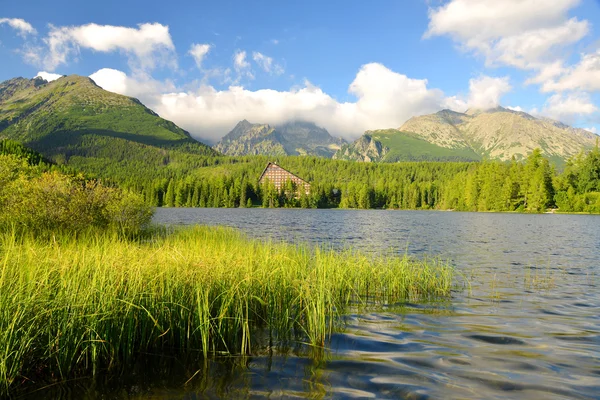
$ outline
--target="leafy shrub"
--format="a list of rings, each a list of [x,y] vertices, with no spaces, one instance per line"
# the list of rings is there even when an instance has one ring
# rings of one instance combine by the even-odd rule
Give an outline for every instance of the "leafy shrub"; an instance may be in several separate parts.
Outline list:
[[[57,172],[44,172],[39,168],[29,166],[26,161],[14,156],[0,156],[0,227],[13,226],[17,228],[37,232],[50,232],[62,230],[79,231],[96,228],[114,228],[125,234],[134,233],[149,223],[153,211],[144,202],[140,196],[103,185],[96,181],[85,180],[82,176],[71,177]]]

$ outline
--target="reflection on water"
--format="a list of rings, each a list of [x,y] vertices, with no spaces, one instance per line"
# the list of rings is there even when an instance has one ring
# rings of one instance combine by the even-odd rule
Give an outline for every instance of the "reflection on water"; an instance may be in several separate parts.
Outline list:
[[[159,378],[137,379],[135,384],[119,382],[108,392],[115,398],[180,398],[191,399],[207,397],[244,398],[266,397],[401,398],[600,398],[600,217],[577,215],[538,215],[397,211],[226,209],[158,209],[154,221],[169,224],[220,224],[240,228],[253,237],[330,245],[336,248],[351,246],[370,252],[392,251],[417,255],[434,255],[450,261],[471,282],[471,290],[456,292],[449,309],[437,310],[414,306],[400,310],[388,309],[366,315],[348,315],[346,331],[333,335],[327,359],[319,363],[293,353],[285,355],[260,355],[242,360],[214,361],[205,374],[203,369],[184,385],[197,370],[187,370]],[[87,392],[88,397],[100,396],[110,385]]]

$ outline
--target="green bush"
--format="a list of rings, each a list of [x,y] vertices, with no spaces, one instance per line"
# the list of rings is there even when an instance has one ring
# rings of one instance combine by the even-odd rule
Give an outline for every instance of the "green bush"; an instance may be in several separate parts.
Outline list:
[[[82,176],[72,177],[56,172],[43,172],[40,168],[29,166],[26,161],[14,156],[0,156],[0,227],[13,227],[33,232],[80,231],[97,228],[103,229],[114,228],[125,234],[134,233],[149,223],[152,215],[152,209],[145,204],[142,198],[138,195],[105,186],[96,181],[85,180]]]

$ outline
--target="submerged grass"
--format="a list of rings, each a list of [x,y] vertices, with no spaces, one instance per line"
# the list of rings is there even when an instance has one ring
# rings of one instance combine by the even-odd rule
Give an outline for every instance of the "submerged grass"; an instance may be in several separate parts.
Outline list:
[[[204,359],[215,354],[250,354],[262,346],[282,347],[302,341],[316,348],[323,347],[347,306],[424,301],[448,297],[451,291],[453,268],[436,260],[419,261],[408,257],[373,257],[349,250],[343,252],[279,243],[267,243],[249,239],[231,228],[196,227],[171,232],[157,232],[142,240],[127,239],[108,233],[57,236],[47,240],[8,233],[0,233],[0,397],[29,381],[41,383],[97,374],[101,371],[123,371],[144,354],[184,355],[195,354]]]

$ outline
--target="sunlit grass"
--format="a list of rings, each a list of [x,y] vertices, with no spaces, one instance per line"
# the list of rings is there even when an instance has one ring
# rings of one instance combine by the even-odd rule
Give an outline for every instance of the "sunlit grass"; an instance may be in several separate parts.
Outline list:
[[[349,250],[342,252],[309,247],[251,240],[234,230],[214,227],[196,227],[169,233],[157,232],[141,240],[128,240],[111,233],[60,236],[45,240],[8,233],[0,234],[0,397],[26,381],[46,382],[96,374],[102,371],[120,371],[136,362],[141,354],[179,355],[196,353],[203,358],[218,354],[250,354],[262,347],[282,347],[296,343],[305,343],[317,348],[325,346],[327,339],[338,325],[347,306],[357,307],[448,298],[452,290],[453,268],[436,260],[421,261],[405,257],[373,257]]]

